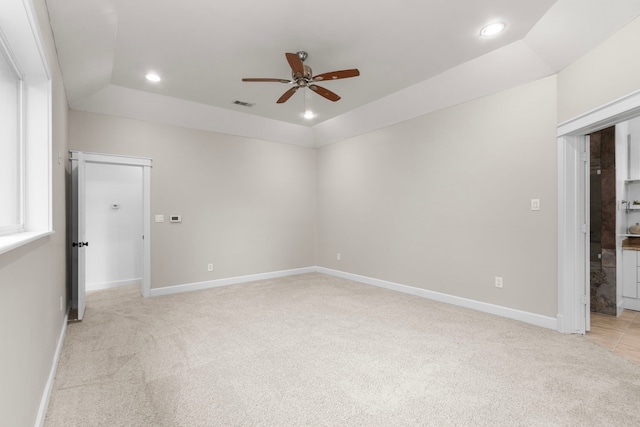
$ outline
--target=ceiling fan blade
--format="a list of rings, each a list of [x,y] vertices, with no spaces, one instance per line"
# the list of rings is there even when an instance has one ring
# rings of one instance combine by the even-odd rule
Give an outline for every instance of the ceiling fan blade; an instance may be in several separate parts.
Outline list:
[[[299,88],[299,86],[294,86],[296,87],[293,87],[284,93],[277,101],[277,103],[282,103],[286,102],[289,98],[291,98]]]
[[[289,64],[292,70],[293,74],[296,78],[304,76],[304,68],[303,63],[298,54],[294,53],[285,53],[286,57]]]
[[[331,101],[335,102],[339,100],[340,96],[329,90],[320,86],[314,84],[314,85],[307,86],[315,92],[320,95]]]
[[[272,78],[243,78],[242,81],[247,82],[274,82],[287,83],[291,83],[291,80]]]
[[[358,69],[349,69],[347,70],[342,70],[325,73],[313,77],[313,81],[323,81],[340,79],[354,77],[361,75]]]

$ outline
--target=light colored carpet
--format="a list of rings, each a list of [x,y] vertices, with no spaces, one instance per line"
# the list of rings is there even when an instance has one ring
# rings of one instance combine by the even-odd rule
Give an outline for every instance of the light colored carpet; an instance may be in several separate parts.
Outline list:
[[[640,426],[640,368],[581,336],[566,335],[518,322],[316,273],[143,300],[135,286],[89,294],[84,322],[69,325],[47,415],[45,426],[296,426],[311,425],[358,426]]]

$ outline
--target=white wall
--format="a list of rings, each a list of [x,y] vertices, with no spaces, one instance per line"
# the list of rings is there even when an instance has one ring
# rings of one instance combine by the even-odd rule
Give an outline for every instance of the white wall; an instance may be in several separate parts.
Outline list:
[[[88,291],[131,284],[140,283],[142,276],[143,195],[142,180],[142,167],[119,165],[86,163],[86,239],[90,243],[86,251],[86,290]]]
[[[320,266],[507,307],[555,318],[557,306],[556,269],[557,256],[556,245],[556,78],[551,77],[510,90],[433,113],[319,149],[317,198],[318,208],[317,261]],[[541,212],[530,211],[531,198],[541,198]],[[494,276],[504,276],[504,289],[494,287]],[[335,259],[339,251],[343,260]]]

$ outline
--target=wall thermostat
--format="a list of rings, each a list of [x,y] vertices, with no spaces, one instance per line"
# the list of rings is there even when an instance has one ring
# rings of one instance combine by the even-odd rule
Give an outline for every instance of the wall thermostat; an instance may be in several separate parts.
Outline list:
[[[170,222],[173,223],[180,223],[182,222],[181,215],[170,215]]]

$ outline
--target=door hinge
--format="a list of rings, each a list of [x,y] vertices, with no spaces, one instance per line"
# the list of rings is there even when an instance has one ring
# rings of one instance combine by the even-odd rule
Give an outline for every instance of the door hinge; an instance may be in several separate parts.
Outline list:
[[[587,226],[586,224],[582,224],[580,227],[580,231],[585,234],[587,233]]]
[[[584,162],[586,162],[588,160],[588,156],[587,152],[581,152],[580,155],[580,160]]]
[[[580,303],[584,305],[588,304],[587,303],[587,295],[581,295],[580,298]]]

